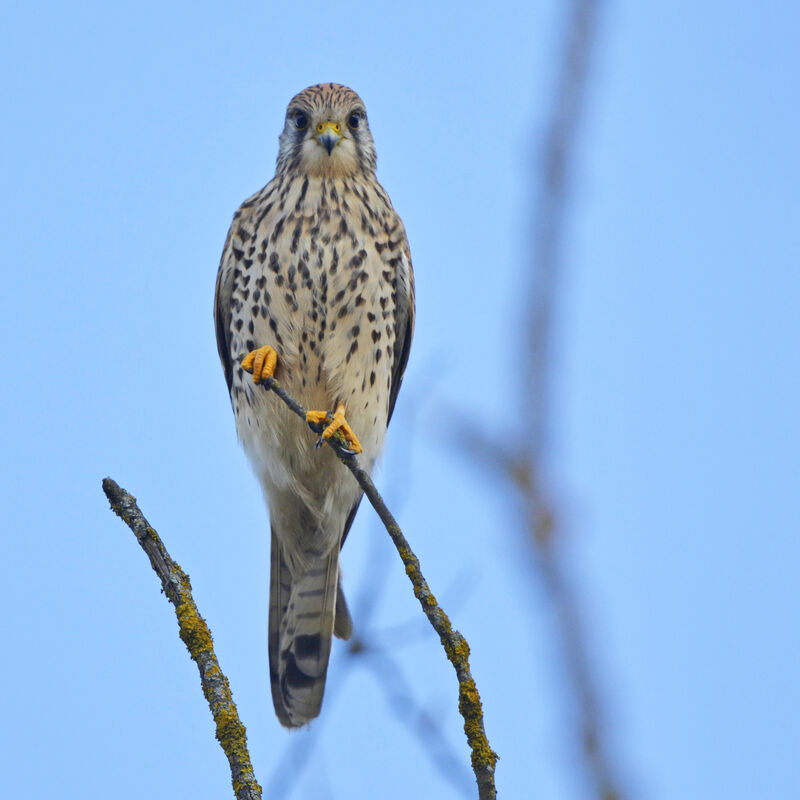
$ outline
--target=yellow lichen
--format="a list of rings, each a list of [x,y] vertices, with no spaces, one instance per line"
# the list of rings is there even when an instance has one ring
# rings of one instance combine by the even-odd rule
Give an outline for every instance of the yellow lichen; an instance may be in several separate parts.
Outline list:
[[[231,702],[229,707],[217,709],[215,714],[216,728],[216,736],[228,754],[241,752],[246,746],[246,733],[244,727],[238,717],[235,705]]]
[[[464,730],[472,751],[471,757],[474,768],[485,767],[494,767],[498,758],[497,754],[491,749],[483,729],[481,700],[474,682],[471,678],[460,683],[459,700],[459,709],[464,719]]]
[[[180,631],[180,636],[186,645],[192,657],[196,659],[200,653],[210,650],[213,644],[211,635],[205,620],[200,616],[192,603],[185,601],[176,606],[176,613],[179,621]]]

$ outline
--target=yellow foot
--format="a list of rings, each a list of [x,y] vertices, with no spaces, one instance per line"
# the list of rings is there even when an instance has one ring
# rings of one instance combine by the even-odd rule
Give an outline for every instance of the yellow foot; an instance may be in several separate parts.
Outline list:
[[[277,362],[277,353],[271,346],[264,346],[248,353],[241,362],[241,366],[246,371],[252,373],[254,383],[258,384],[263,380],[273,377]]]
[[[316,446],[319,447],[327,441],[338,432],[345,444],[347,450],[354,454],[362,452],[362,447],[357,437],[347,422],[345,416],[345,404],[338,404],[331,423],[325,427]],[[327,411],[308,411],[306,417],[309,424],[318,426],[327,422],[330,417]]]

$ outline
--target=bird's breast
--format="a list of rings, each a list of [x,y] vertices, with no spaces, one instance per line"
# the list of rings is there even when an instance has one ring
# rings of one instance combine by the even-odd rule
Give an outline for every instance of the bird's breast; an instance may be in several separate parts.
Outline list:
[[[402,263],[402,247],[392,238],[398,224],[391,206],[371,187],[343,181],[305,178],[275,191],[262,205],[260,220],[257,212],[245,245],[241,280],[237,281],[233,295],[233,329],[240,334],[242,353],[268,343],[277,349],[279,360],[277,376],[306,407],[331,410],[340,402],[345,404],[347,417],[368,452],[379,452],[386,426],[392,375],[398,271]]]

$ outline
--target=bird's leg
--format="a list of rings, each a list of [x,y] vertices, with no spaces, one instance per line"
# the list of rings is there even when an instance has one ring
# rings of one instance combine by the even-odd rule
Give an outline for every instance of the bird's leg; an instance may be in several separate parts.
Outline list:
[[[270,346],[266,345],[248,353],[241,362],[242,369],[253,374],[253,383],[258,384],[263,380],[273,377],[277,362],[277,352]]]
[[[345,418],[345,405],[341,402],[337,407],[331,422],[325,427],[316,446],[320,446],[330,439],[335,433],[340,432],[341,436],[345,441],[349,451],[354,454],[362,452],[362,447],[358,439]],[[306,417],[307,421],[310,425],[317,426],[327,423],[330,417],[327,411],[308,411]]]

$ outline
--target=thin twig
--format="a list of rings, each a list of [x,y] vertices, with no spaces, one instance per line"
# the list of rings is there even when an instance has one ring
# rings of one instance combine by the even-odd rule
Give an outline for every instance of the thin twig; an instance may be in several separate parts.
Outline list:
[[[255,777],[247,746],[245,727],[240,720],[232,697],[228,680],[221,670],[214,651],[210,630],[198,610],[193,599],[189,577],[170,556],[160,538],[139,509],[135,499],[110,478],[104,478],[103,489],[113,510],[129,527],[148,556],[153,568],[161,580],[163,590],[175,608],[181,637],[199,670],[203,692],[211,710],[216,727],[216,737],[228,759],[234,792],[238,800],[261,800],[262,790]]]
[[[480,800],[493,800],[496,796],[494,776],[497,755],[491,748],[485,732],[481,700],[469,666],[469,645],[461,633],[453,628],[448,617],[438,604],[421,572],[418,559],[412,551],[399,526],[375,487],[369,475],[360,465],[357,458],[347,449],[347,443],[338,431],[328,442],[342,463],[349,469],[384,524],[404,564],[406,572],[414,588],[414,593],[430,623],[439,636],[448,658],[455,669],[459,684],[459,710],[464,720],[464,729],[471,752],[472,766],[478,786]],[[268,378],[259,384],[272,391],[298,416],[306,422],[306,410],[273,378]],[[324,426],[308,424],[317,433],[321,433]]]

